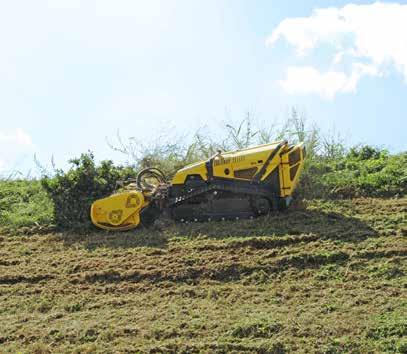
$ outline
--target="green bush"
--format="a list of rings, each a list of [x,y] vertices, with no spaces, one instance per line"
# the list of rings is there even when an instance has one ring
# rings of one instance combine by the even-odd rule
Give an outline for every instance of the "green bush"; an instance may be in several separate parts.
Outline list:
[[[118,167],[114,166],[112,161],[102,161],[99,166],[95,164],[93,153],[86,154],[82,154],[80,158],[70,160],[71,168],[66,172],[58,169],[52,178],[46,176],[42,180],[42,185],[51,199],[54,205],[54,221],[57,227],[64,229],[88,229],[91,225],[90,216],[90,207],[93,201],[99,198],[105,197],[114,191],[116,185],[116,181],[135,177],[135,170],[130,167]]]
[[[317,156],[307,162],[297,193],[304,198],[335,198],[370,197],[389,197],[397,195],[405,195],[407,192],[407,152],[391,155],[386,150],[374,148],[370,146],[352,147],[348,153],[341,157],[336,159],[327,159],[323,156]]]

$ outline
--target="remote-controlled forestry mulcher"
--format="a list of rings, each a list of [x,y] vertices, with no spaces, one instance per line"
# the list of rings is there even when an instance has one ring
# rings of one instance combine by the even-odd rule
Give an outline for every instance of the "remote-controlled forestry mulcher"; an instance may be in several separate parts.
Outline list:
[[[289,206],[295,188],[304,165],[305,151],[304,144],[290,145],[285,141],[281,141],[231,152],[219,152],[207,160],[188,165],[176,172],[170,183],[158,168],[148,168],[140,171],[136,178],[123,182],[117,192],[105,198],[97,200],[91,205],[91,219],[96,226],[109,230],[127,230],[137,227],[140,223],[145,226],[150,225],[162,214],[181,222],[232,220],[254,217],[267,214],[272,211],[284,209]]]

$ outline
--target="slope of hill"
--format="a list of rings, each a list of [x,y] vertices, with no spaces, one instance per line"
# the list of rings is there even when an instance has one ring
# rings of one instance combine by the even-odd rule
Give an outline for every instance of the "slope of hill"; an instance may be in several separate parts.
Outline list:
[[[367,199],[339,201],[310,201],[286,212],[251,221],[175,225],[169,222],[148,230],[138,230],[122,234],[96,233],[81,236],[73,234],[17,235],[0,235],[0,352],[54,352],[166,352],[258,352],[262,353],[307,352],[407,352],[407,240],[407,198],[393,199]]]

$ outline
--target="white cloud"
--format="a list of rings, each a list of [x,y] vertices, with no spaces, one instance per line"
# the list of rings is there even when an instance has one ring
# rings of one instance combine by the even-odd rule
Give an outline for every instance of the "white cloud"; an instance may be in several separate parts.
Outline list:
[[[271,46],[279,39],[283,38],[296,48],[300,54],[305,54],[306,51],[314,48],[319,44],[323,42],[329,42],[333,43],[337,40],[339,36],[347,30],[346,24],[338,18],[338,9],[334,8],[330,8],[328,9],[316,9],[311,17],[295,18],[288,18],[282,21],[267,40],[267,44]]]
[[[326,97],[331,97],[339,92],[354,92],[357,84],[361,77],[365,75],[382,75],[387,68],[393,68],[402,74],[407,82],[407,23],[407,5],[383,3],[378,2],[370,5],[358,5],[350,4],[340,8],[316,9],[310,17],[294,18],[288,18],[282,21],[267,39],[267,45],[272,46],[280,39],[284,39],[295,48],[300,56],[305,56],[323,45],[330,47],[333,51],[333,57],[331,61],[331,69],[325,73],[318,73],[316,69],[304,68],[297,68],[297,73],[301,72],[305,76],[316,79],[318,83],[310,83],[310,90],[303,89],[302,93],[311,92],[321,94]],[[291,76],[280,82],[289,92],[300,92],[300,79]],[[345,62],[345,60],[351,60],[351,73],[337,72],[336,67]],[[292,68],[287,70],[288,75],[293,73]]]
[[[286,92],[292,94],[299,94],[314,93],[328,99],[332,99],[336,93],[344,93],[355,92],[360,78],[364,75],[379,75],[375,67],[359,64],[354,64],[351,74],[349,76],[343,72],[339,71],[331,71],[321,72],[311,66],[289,67],[287,68],[286,77],[284,80],[280,80],[279,82]]]

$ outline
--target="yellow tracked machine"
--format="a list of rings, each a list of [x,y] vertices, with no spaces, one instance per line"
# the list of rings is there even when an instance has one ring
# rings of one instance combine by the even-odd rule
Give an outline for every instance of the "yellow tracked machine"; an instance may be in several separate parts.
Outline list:
[[[135,179],[127,181],[120,190],[112,195],[94,202],[91,208],[91,219],[96,226],[109,230],[127,230],[137,227],[140,223],[146,226],[150,225],[163,213],[177,221],[186,222],[194,221],[231,220],[254,217],[267,214],[271,211],[285,209],[291,202],[293,193],[304,165],[305,151],[304,144],[289,145],[286,140],[231,152],[219,152],[207,160],[189,165],[179,170],[168,183],[163,173],[155,168],[148,168],[141,171]]]

